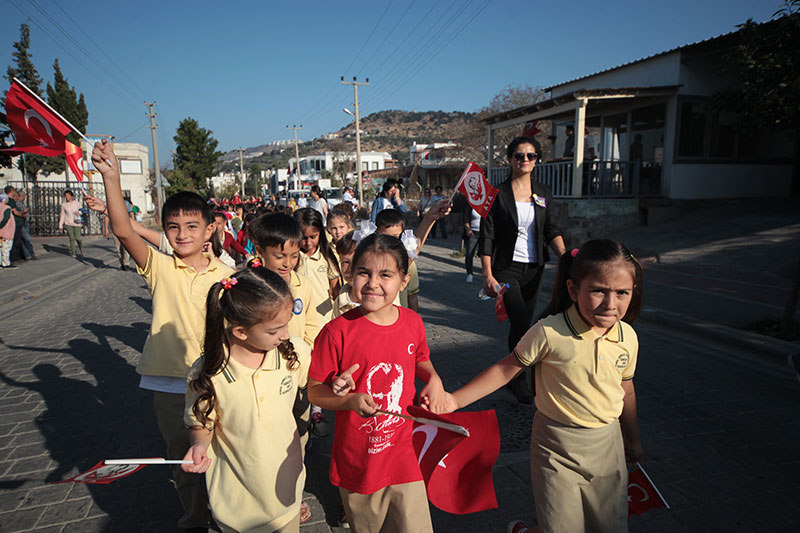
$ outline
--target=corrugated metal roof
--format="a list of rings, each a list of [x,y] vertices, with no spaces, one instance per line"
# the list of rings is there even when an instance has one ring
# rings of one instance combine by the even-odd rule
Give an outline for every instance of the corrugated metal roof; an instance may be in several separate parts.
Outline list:
[[[658,57],[690,48],[708,44],[714,41],[728,38],[741,30],[735,30],[723,34],[680,46],[644,57],[637,59],[612,67],[589,74],[545,88],[545,92],[549,92],[554,88],[558,87],[615,70]]]

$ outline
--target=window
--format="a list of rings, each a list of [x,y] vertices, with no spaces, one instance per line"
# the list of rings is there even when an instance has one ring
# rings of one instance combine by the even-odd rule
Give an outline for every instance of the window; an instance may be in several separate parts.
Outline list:
[[[379,168],[379,163],[377,162],[373,162],[372,165],[372,169],[374,170],[378,170]]]
[[[142,165],[141,160],[137,159],[119,159],[120,169],[120,174],[142,174]]]
[[[678,157],[699,157],[704,155],[705,138],[706,108],[704,102],[684,102],[680,107],[680,127],[678,149]]]

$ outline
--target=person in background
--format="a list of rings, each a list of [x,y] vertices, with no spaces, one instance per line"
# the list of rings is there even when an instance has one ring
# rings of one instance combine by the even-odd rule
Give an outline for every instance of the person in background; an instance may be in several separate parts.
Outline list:
[[[562,157],[566,158],[574,156],[574,147],[575,141],[574,132],[574,128],[571,124],[566,127],[566,138],[564,146],[564,151]]]
[[[16,202],[17,200],[17,192],[13,186],[5,186],[4,191],[8,198],[7,204],[11,208],[15,223],[15,235],[14,233],[12,248],[10,254],[10,259],[12,263],[24,258],[22,250],[21,227],[24,223],[25,219],[23,213],[18,210]]]
[[[297,201],[296,209],[300,209],[304,208],[309,207],[308,199],[307,198],[305,193],[301,193]]]
[[[421,218],[421,217],[425,215],[436,202],[433,199],[431,195],[431,188],[425,188],[423,196],[420,199],[417,212],[417,216]]]
[[[104,237],[109,238],[113,236],[117,253],[120,263],[120,270],[125,271],[127,268],[128,257],[125,248],[119,240],[114,235],[110,227],[110,217],[106,216],[104,219]],[[133,207],[129,200],[128,195],[123,197],[128,216],[131,220],[136,221],[133,211]]]
[[[72,191],[66,190],[64,194],[66,200],[61,204],[58,228],[60,232],[66,230],[69,239],[69,243],[72,257],[83,257],[81,234],[83,222],[81,214],[81,204],[76,200]]]
[[[474,257],[478,247],[481,219],[480,215],[467,203],[464,210],[462,211],[463,215],[462,223],[464,228],[462,238],[464,242],[465,256],[465,268],[467,273],[466,282],[471,284],[473,280],[473,269]]]
[[[34,250],[33,243],[30,232],[30,209],[26,203],[26,193],[23,191],[16,191],[17,195],[17,209],[23,215],[24,219],[20,232],[22,252],[22,256],[24,260],[37,260]]]
[[[311,194],[312,200],[309,206],[319,212],[322,217],[323,226],[327,223],[328,207],[327,202],[325,199],[322,191],[318,185],[314,185],[311,189]]]
[[[5,193],[0,193],[0,268],[5,269],[12,269],[18,267],[12,266],[10,258],[11,250],[13,243],[15,228],[15,223],[11,207],[8,204],[9,196]]]
[[[400,190],[397,184],[394,180],[387,180],[383,185],[380,193],[373,203],[370,218],[374,224],[378,213],[385,209],[394,209],[403,213],[407,213],[407,207],[400,196]]]
[[[435,238],[437,226],[440,230],[441,235],[443,239],[447,239],[446,224],[446,219],[437,219],[437,220],[431,232]],[[435,194],[431,197],[434,205],[445,199],[445,197],[443,194],[441,186],[437,185],[435,188]]]

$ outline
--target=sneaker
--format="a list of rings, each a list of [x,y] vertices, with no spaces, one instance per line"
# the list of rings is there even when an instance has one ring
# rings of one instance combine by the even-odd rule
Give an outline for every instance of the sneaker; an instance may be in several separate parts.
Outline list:
[[[788,356],[788,363],[790,367],[794,370],[799,380],[800,380],[800,352],[796,352]]]
[[[517,520],[510,523],[509,524],[507,529],[507,533],[526,533],[533,531],[527,527],[522,521]]]
[[[473,281],[473,276],[472,274],[468,274],[466,278],[466,283],[472,283]]]
[[[303,501],[301,503],[299,515],[299,521],[301,524],[305,523],[309,521],[311,517],[311,511],[309,506],[307,502]]]
[[[10,265],[2,267],[5,269],[15,269],[20,268],[16,265],[12,264]]]
[[[312,413],[310,418],[311,432],[314,436],[322,438],[327,436],[329,432],[328,423],[322,411]]]

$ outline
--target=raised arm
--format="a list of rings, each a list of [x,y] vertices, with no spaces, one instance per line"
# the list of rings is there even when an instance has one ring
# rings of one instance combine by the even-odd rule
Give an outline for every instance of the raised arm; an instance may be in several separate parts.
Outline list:
[[[162,233],[158,231],[146,227],[132,217],[130,219],[131,226],[135,233],[157,248],[160,246]],[[106,203],[100,199],[86,194],[85,197],[86,202],[89,208],[102,214],[108,214]],[[110,217],[106,216],[106,221],[108,221]]]
[[[418,253],[420,252],[435,222],[450,213],[451,208],[451,204],[449,200],[445,199],[438,202],[424,215],[422,220],[415,231],[415,234],[418,240]]]
[[[117,160],[112,148],[108,141],[103,139],[101,143],[95,143],[92,155],[92,160],[95,166],[101,173],[104,183],[107,200],[107,208],[113,231],[122,244],[140,268],[145,268],[149,252],[145,241],[134,231],[123,199]]]

